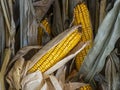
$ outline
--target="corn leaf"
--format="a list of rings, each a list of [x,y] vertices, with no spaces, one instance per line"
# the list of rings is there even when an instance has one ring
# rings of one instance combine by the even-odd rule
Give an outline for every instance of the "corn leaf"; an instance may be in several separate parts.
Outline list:
[[[112,10],[108,13],[100,27],[99,27],[97,35],[94,41],[94,45],[92,49],[90,51],[87,57],[86,57],[84,62],[80,70],[80,73],[78,74],[83,73],[85,74],[83,75],[87,75],[86,80],[87,81],[91,80],[92,78],[93,80],[94,75],[100,72],[104,65],[106,57],[108,56],[113,49],[115,44],[119,37],[120,31],[119,32],[120,24],[119,20],[120,16],[119,10],[120,8],[120,1],[118,0],[117,0]],[[119,16],[118,14],[119,12]],[[114,24],[115,22],[115,26]]]

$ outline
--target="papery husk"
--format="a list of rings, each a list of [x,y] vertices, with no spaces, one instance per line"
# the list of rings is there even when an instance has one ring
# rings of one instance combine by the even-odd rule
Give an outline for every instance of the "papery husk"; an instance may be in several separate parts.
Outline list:
[[[119,32],[120,24],[119,20],[120,18],[120,1],[118,0],[117,0],[112,10],[108,13],[98,30],[98,33],[96,37],[95,38],[94,42],[93,47],[90,51],[86,58],[85,59],[85,60],[81,68],[80,69],[79,75],[82,74],[86,77],[86,81],[91,81],[93,78],[95,74],[99,73],[102,69],[104,65],[106,57],[108,56],[113,49],[116,42],[120,36],[120,30]]]
[[[35,50],[38,50],[42,47],[40,46],[27,46],[22,48],[16,53],[17,54],[13,57],[14,58],[10,60],[12,61],[10,61],[6,70],[6,74],[8,71],[9,69],[10,71],[12,64],[13,66],[13,63],[21,58],[22,58],[28,53],[30,54],[28,56],[31,54],[29,53],[32,49],[32,53],[33,52],[31,56],[32,56],[36,53],[34,52],[38,52]],[[33,53],[34,53],[34,54],[33,55]]]
[[[78,82],[68,82],[70,83],[63,82],[62,83],[62,79],[64,79],[63,81],[65,81],[65,79],[64,76],[65,78],[65,73],[60,73],[59,76],[63,76],[63,78],[62,77],[58,79],[56,76],[52,75],[48,75],[48,76],[46,79],[45,76],[46,78],[45,74],[43,74],[38,70],[34,72],[26,75],[26,76],[21,79],[21,83],[19,84],[23,87],[20,89],[25,90],[75,90],[81,87],[81,86],[85,86],[89,84],[87,84]],[[17,89],[19,88],[15,89],[15,90],[19,90]]]
[[[31,56],[32,57],[37,51],[38,50],[42,47],[38,46],[27,46],[22,48],[21,48],[9,63],[6,70],[5,71],[6,76],[7,74],[6,79],[6,80],[9,85],[9,90],[18,89],[20,89],[21,88],[20,83],[22,77],[26,76],[26,72],[27,74],[26,69],[28,68],[29,62],[26,63],[27,58],[25,57],[26,55],[30,57]],[[31,52],[32,50],[32,54]]]
[[[32,73],[24,77],[23,78],[20,84],[21,84],[22,88],[22,90],[40,90],[40,87],[43,87],[41,85],[43,82],[43,77],[41,72],[37,71],[34,73]]]
[[[10,86],[9,89],[10,90],[14,89],[19,90],[20,88],[20,82],[22,74],[23,69],[24,65],[23,67],[25,61],[24,58],[19,58],[15,63],[11,70],[9,72],[6,78],[6,80]]]
[[[48,90],[48,86],[46,82],[41,89],[42,90]]]
[[[63,66],[57,70],[56,74],[55,75],[55,76],[59,82],[61,87],[64,88],[64,84],[66,81],[66,76],[65,78],[66,70],[67,69],[65,65]]]
[[[63,89],[59,83],[56,77],[51,75],[50,77],[49,77],[55,89],[56,90],[63,90]]]
[[[31,64],[30,62],[30,65],[28,69],[32,68],[32,65],[33,67],[35,63],[47,52],[54,47],[61,41],[75,30],[79,27],[81,26],[75,26],[71,28],[66,30],[62,33],[60,34],[48,43],[40,50],[39,49],[38,53],[35,54],[30,60]]]

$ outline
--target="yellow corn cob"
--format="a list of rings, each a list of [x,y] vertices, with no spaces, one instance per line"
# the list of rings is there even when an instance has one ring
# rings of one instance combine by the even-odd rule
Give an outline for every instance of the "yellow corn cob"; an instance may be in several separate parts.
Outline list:
[[[84,86],[80,87],[80,89],[78,90],[92,90],[92,87],[89,85]]]
[[[63,58],[69,53],[69,51],[73,49],[80,40],[81,38],[81,34],[76,28],[75,32],[74,30],[72,34],[71,32],[71,34],[67,36],[54,47],[48,51],[45,55],[43,55],[39,61],[35,64],[34,65],[31,69],[30,68],[28,72],[33,72],[37,70],[41,70],[39,71],[44,72],[47,70]]]
[[[48,34],[52,33],[51,32],[51,29],[47,19],[46,17],[42,22],[41,20],[41,23]],[[38,27],[38,44],[41,45],[42,41],[43,29],[42,27]]]
[[[93,34],[92,33],[92,28],[90,19],[89,12],[86,5],[84,4],[86,3],[81,3],[77,5],[74,9],[74,20],[73,24],[76,25],[77,25],[81,24],[82,26],[82,33],[81,42],[91,41],[90,45],[89,45],[82,50],[76,57],[75,64],[76,62],[76,68],[79,70],[80,67],[83,62],[84,59],[92,45]]]

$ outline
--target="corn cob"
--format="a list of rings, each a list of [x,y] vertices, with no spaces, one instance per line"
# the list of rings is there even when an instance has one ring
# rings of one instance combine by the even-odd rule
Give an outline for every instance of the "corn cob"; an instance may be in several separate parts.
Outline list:
[[[28,72],[33,72],[37,70],[41,70],[39,71],[44,72],[47,70],[63,58],[67,55],[70,51],[71,50],[75,47],[80,40],[81,38],[81,34],[77,29],[70,34],[61,40],[57,45],[52,48],[41,57],[42,58],[38,60],[32,67],[33,68],[30,68]]]
[[[84,86],[80,87],[80,89],[78,90],[92,90],[92,87],[89,85]]]
[[[76,68],[79,70],[80,67],[83,62],[84,59],[92,45],[92,39],[93,39],[92,35],[93,37],[92,32],[92,28],[90,19],[89,12],[86,5],[84,4],[86,3],[81,3],[77,5],[74,9],[74,20],[73,24],[76,25],[77,25],[81,24],[82,26],[82,33],[81,42],[91,41],[90,45],[89,45],[82,50],[76,57],[75,64],[76,62]]]
[[[48,21],[46,17],[45,19],[41,21],[41,23],[48,34],[52,33],[51,32],[51,29]],[[43,29],[42,27],[38,27],[38,44],[41,45],[42,41]]]

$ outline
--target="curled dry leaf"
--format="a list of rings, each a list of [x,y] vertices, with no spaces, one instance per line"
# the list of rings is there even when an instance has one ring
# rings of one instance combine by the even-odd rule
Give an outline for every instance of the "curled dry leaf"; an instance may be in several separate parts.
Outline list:
[[[56,77],[54,76],[50,76],[50,80],[52,83],[55,89],[56,90],[63,90]]]
[[[20,81],[22,82],[18,84],[21,84],[22,88],[22,90],[40,90],[40,87],[43,87],[41,85],[43,82],[43,77],[41,72],[37,71],[34,73],[28,74],[27,76],[23,77],[22,81]]]

